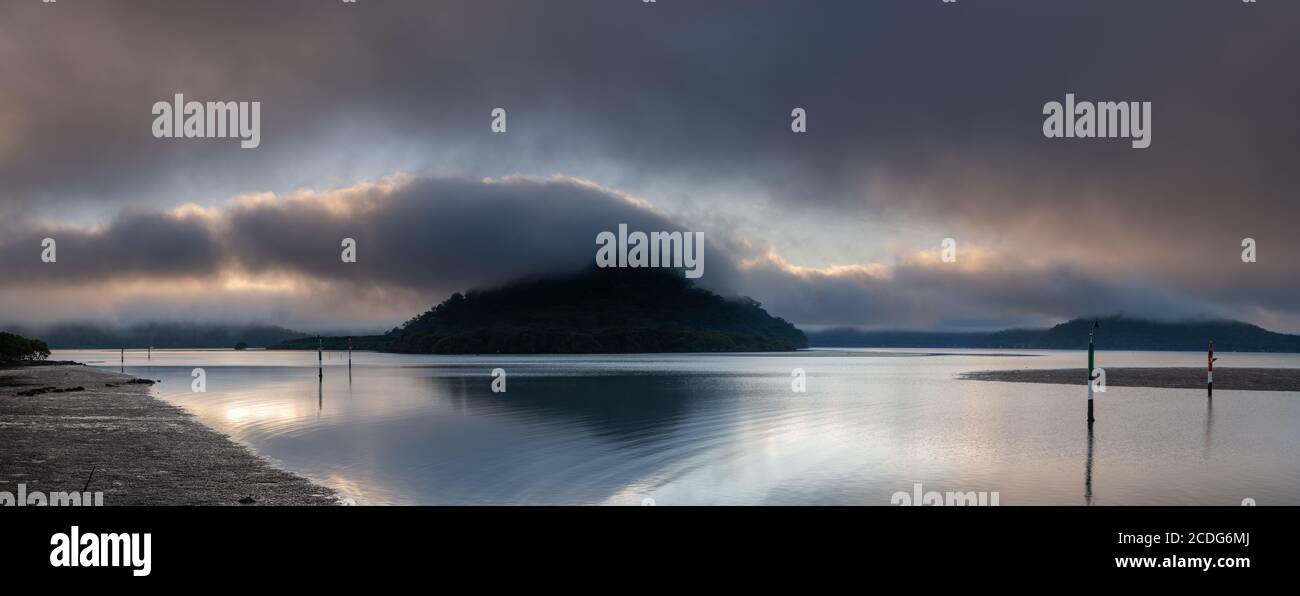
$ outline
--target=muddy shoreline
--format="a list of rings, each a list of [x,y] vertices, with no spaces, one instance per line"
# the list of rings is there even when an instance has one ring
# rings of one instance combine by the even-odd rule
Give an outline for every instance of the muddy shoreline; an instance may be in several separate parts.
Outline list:
[[[1125,367],[1121,368],[1105,368],[1107,386],[1188,389],[1206,389],[1206,368],[1180,367]],[[1273,391],[1300,391],[1300,369],[1250,368],[1225,368],[1214,370],[1214,389],[1219,390]],[[1084,368],[1071,369],[1024,369],[970,372],[961,374],[960,378],[967,380],[1026,383],[1085,385],[1087,376]]]
[[[54,363],[42,366],[15,366],[0,368],[0,491],[16,494],[21,483],[27,492],[85,491],[104,493],[104,505],[327,505],[339,503],[335,492],[275,467],[227,437],[207,427],[180,408],[151,396],[150,385],[127,375],[75,364]]]

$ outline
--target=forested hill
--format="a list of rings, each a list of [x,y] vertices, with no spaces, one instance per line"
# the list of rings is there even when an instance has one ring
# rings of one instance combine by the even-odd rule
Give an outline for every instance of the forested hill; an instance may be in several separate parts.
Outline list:
[[[591,269],[581,274],[516,283],[496,289],[457,294],[391,333],[393,351],[451,353],[544,353],[766,351],[799,349],[808,346],[804,334],[788,322],[768,315],[755,300],[727,299],[695,286],[678,271],[651,269]]]
[[[519,282],[493,289],[458,293],[382,337],[364,337],[368,345],[379,343],[384,351],[419,353],[583,353],[785,351],[808,347],[804,333],[783,319],[770,316],[757,302],[746,298],[728,299],[695,286],[678,271],[649,269],[591,269],[579,274]],[[272,346],[281,349],[315,349],[315,339],[304,339]],[[340,338],[327,338],[328,347],[340,345]]]
[[[1300,336],[1272,332],[1252,324],[1227,320],[1211,320],[1172,322],[1151,321],[1115,315],[1101,318],[1078,318],[1047,329],[1013,329],[983,333],[895,331],[861,331],[849,329],[834,329],[810,334],[810,344],[819,347],[878,347],[1036,349],[1086,349],[1088,334],[1095,320],[1101,326],[1096,331],[1096,343],[1099,348],[1112,350],[1204,351],[1209,341],[1214,341],[1216,350],[1226,352],[1281,352],[1300,353]]]

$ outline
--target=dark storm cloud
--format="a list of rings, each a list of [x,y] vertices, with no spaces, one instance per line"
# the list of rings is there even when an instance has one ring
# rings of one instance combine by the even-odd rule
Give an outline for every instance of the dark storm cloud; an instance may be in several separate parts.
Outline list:
[[[935,247],[935,229],[970,246],[996,246],[1006,257],[974,275],[924,277],[903,258],[892,278],[870,279],[742,270],[739,287],[776,305],[795,321],[882,325],[895,319],[973,324],[1071,316],[1077,311],[1256,313],[1300,317],[1294,262],[1300,252],[1297,151],[1300,80],[1290,74],[1300,49],[1300,5],[1199,1],[987,2],[570,1],[196,2],[66,0],[53,5],[8,2],[0,10],[0,76],[15,83],[0,89],[0,213],[11,227],[31,212],[79,213],[143,202],[148,208],[221,203],[236,193],[335,187],[400,171],[477,176],[569,174],[648,198],[687,229],[708,224],[714,238],[749,259],[769,248],[799,261],[832,251],[820,266],[844,262],[863,243]],[[355,271],[335,269],[338,235],[358,237],[362,255],[392,259],[368,264],[367,283],[445,290],[439,279],[475,284],[590,257],[576,242],[597,220],[569,190],[513,202],[473,183],[424,182],[401,191],[438,201],[395,200],[385,210],[346,220],[296,204],[231,209],[212,224],[222,257],[255,272],[284,270],[339,284]],[[179,91],[199,100],[262,100],[262,147],[246,151],[225,140],[160,140],[149,137],[150,105]],[[1069,92],[1086,99],[1152,101],[1154,128],[1152,148],[1135,151],[1122,142],[1044,140],[1041,106]],[[495,215],[572,230],[549,241],[527,226],[509,227],[522,250],[513,252],[510,238],[485,243]],[[891,238],[823,234],[817,219],[898,224]],[[756,217],[754,238],[726,238],[716,231],[742,215]],[[211,239],[195,232],[175,254],[202,263]],[[498,105],[509,109],[509,134],[491,135],[487,113]],[[1260,241],[1260,262],[1245,266],[1237,257],[1247,235]],[[788,115],[794,106],[808,109],[809,133],[792,135]],[[27,247],[33,235],[21,229],[5,245]],[[512,210],[498,215],[472,208],[478,201]]]
[[[839,271],[791,270],[786,264],[763,258],[746,266],[744,292],[764,297],[764,307],[809,328],[845,326],[884,329],[925,329],[948,328],[991,329],[1016,326],[1046,325],[1080,316],[1120,313],[1158,319],[1179,319],[1222,316],[1226,314],[1214,304],[1169,291],[1139,279],[1105,278],[1071,266],[1032,264],[1007,254],[985,255],[974,267],[941,263],[935,254],[913,256],[891,268],[874,271]]]
[[[185,214],[168,214],[132,210],[123,213],[105,225],[83,229],[38,222],[9,222],[0,241],[0,269],[5,272],[3,286],[40,285],[73,287],[98,283],[107,280],[201,278],[215,273],[223,260],[222,244],[204,218]],[[43,261],[48,239],[53,241],[53,262]]]
[[[41,291],[85,296],[102,303],[120,301],[136,316],[168,311],[165,301],[204,303],[211,313],[211,302],[253,300],[248,308],[219,306],[224,315],[248,318],[267,307],[258,295],[268,288],[312,312],[297,313],[298,320],[372,320],[376,308],[388,316],[412,316],[453,292],[492,286],[528,277],[571,273],[594,265],[597,234],[627,225],[629,231],[695,231],[646,204],[578,180],[513,178],[480,181],[441,178],[392,181],[317,192],[303,191],[288,196],[254,195],[240,197],[220,208],[183,207],[169,212],[129,212],[103,225],[80,228],[31,221],[18,224],[0,240],[0,265],[6,273],[0,291],[27,292],[21,312],[5,309],[3,319],[59,318],[45,308],[66,308],[66,304],[40,300]],[[702,265],[705,286],[730,295],[737,278],[734,260],[707,236]],[[150,288],[163,297],[142,313],[139,291],[127,301],[118,292],[135,282],[144,282],[143,298],[150,301]],[[357,262],[348,264],[341,259],[344,238],[355,240]],[[56,241],[56,261],[42,261],[43,240]],[[312,303],[321,293],[330,295],[332,302]]]
[[[1295,8],[1268,7],[1252,12],[1218,2],[1090,2],[1090,20],[1053,3],[1029,2],[950,6],[937,2],[725,2],[660,3],[620,2],[390,1],[355,7],[316,1],[179,3],[144,0],[69,4],[53,10],[33,3],[5,7],[9,79],[26,82],[4,94],[4,113],[23,116],[14,134],[25,149],[5,153],[3,182],[12,196],[74,194],[172,179],[178,166],[208,182],[238,174],[257,189],[293,178],[291,160],[314,156],[317,141],[398,141],[469,158],[483,174],[500,175],[522,168],[563,169],[597,156],[619,164],[628,183],[679,175],[690,181],[754,177],[781,199],[802,204],[890,203],[891,197],[863,196],[872,177],[882,170],[894,179],[930,178],[955,165],[986,168],[985,177],[1060,172],[1056,180],[1093,186],[1091,170],[1121,168],[1117,174],[1192,157],[1222,164],[1281,163],[1294,151],[1296,79],[1277,75],[1300,44],[1290,32]],[[1156,147],[1142,154],[1099,143],[1051,143],[1040,136],[1042,103],[1072,91],[1088,97],[1152,100],[1156,105]],[[176,91],[198,99],[256,99],[264,102],[265,151],[239,151],[227,142],[165,142],[148,136],[149,106]],[[510,109],[514,133],[502,138],[488,134],[487,113],[497,105]],[[795,105],[809,109],[810,134],[789,133],[789,112]],[[348,151],[328,144],[330,165],[344,166],[375,146]],[[943,208],[964,199],[957,191],[927,197]]]
[[[524,277],[572,272],[593,264],[598,233],[617,230],[620,223],[635,231],[693,231],[687,226],[630,199],[576,180],[507,179],[488,182],[459,179],[423,179],[396,185],[391,191],[378,188],[235,206],[224,215],[222,224],[231,259],[250,273],[290,273],[343,283],[374,284],[444,293],[497,284]],[[716,245],[708,244],[704,267],[713,288],[726,288],[734,277],[734,267]],[[340,258],[342,238],[353,238],[357,243],[358,263],[345,265]]]
[[[297,321],[367,320],[367,309],[410,315],[453,292],[486,287],[528,277],[572,272],[593,264],[596,235],[625,223],[632,231],[693,231],[687,226],[637,200],[578,180],[513,178],[487,181],[439,178],[396,181],[286,196],[249,195],[218,209],[186,207],[170,212],[130,212],[105,225],[84,229],[30,224],[1,244],[9,289],[49,289],[96,297],[98,289],[141,280],[165,293],[180,290],[171,300],[205,305],[199,311],[218,309],[227,317],[252,317],[267,306],[254,295],[247,308],[220,307],[213,303],[249,300],[248,285],[290,279],[276,290],[298,305]],[[824,271],[799,269],[773,256],[739,262],[728,249],[707,242],[701,284],[726,295],[746,294],[762,299],[772,312],[809,326],[851,325],[923,328],[939,326],[985,327],[1066,317],[1103,305],[1124,312],[1170,316],[1205,314],[1208,307],[1140,284],[1101,280],[1070,268],[1029,265],[1007,255],[972,254],[962,267],[939,264],[924,254],[911,256],[895,267],[873,266]],[[164,300],[141,303],[137,297],[125,302],[118,318],[146,318],[175,309]],[[47,264],[40,259],[41,239],[57,240],[58,261]],[[344,237],[356,240],[357,263],[344,263],[340,257]],[[25,310],[29,314],[42,311],[41,301],[33,300]]]

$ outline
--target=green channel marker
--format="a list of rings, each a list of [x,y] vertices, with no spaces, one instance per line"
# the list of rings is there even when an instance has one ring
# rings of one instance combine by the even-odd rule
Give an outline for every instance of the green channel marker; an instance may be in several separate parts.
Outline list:
[[[1094,414],[1094,394],[1093,381],[1097,378],[1094,377],[1095,365],[1093,331],[1090,330],[1088,348],[1088,396],[1087,423],[1090,428],[1095,421]],[[1099,322],[1094,322],[1093,330],[1099,329]]]

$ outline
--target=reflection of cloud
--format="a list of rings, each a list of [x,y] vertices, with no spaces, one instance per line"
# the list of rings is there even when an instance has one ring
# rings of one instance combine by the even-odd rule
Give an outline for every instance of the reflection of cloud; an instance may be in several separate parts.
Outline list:
[[[266,425],[275,426],[293,422],[305,417],[307,411],[296,401],[264,402],[245,403],[237,402],[225,405],[222,412],[223,423],[234,427],[257,426]]]

